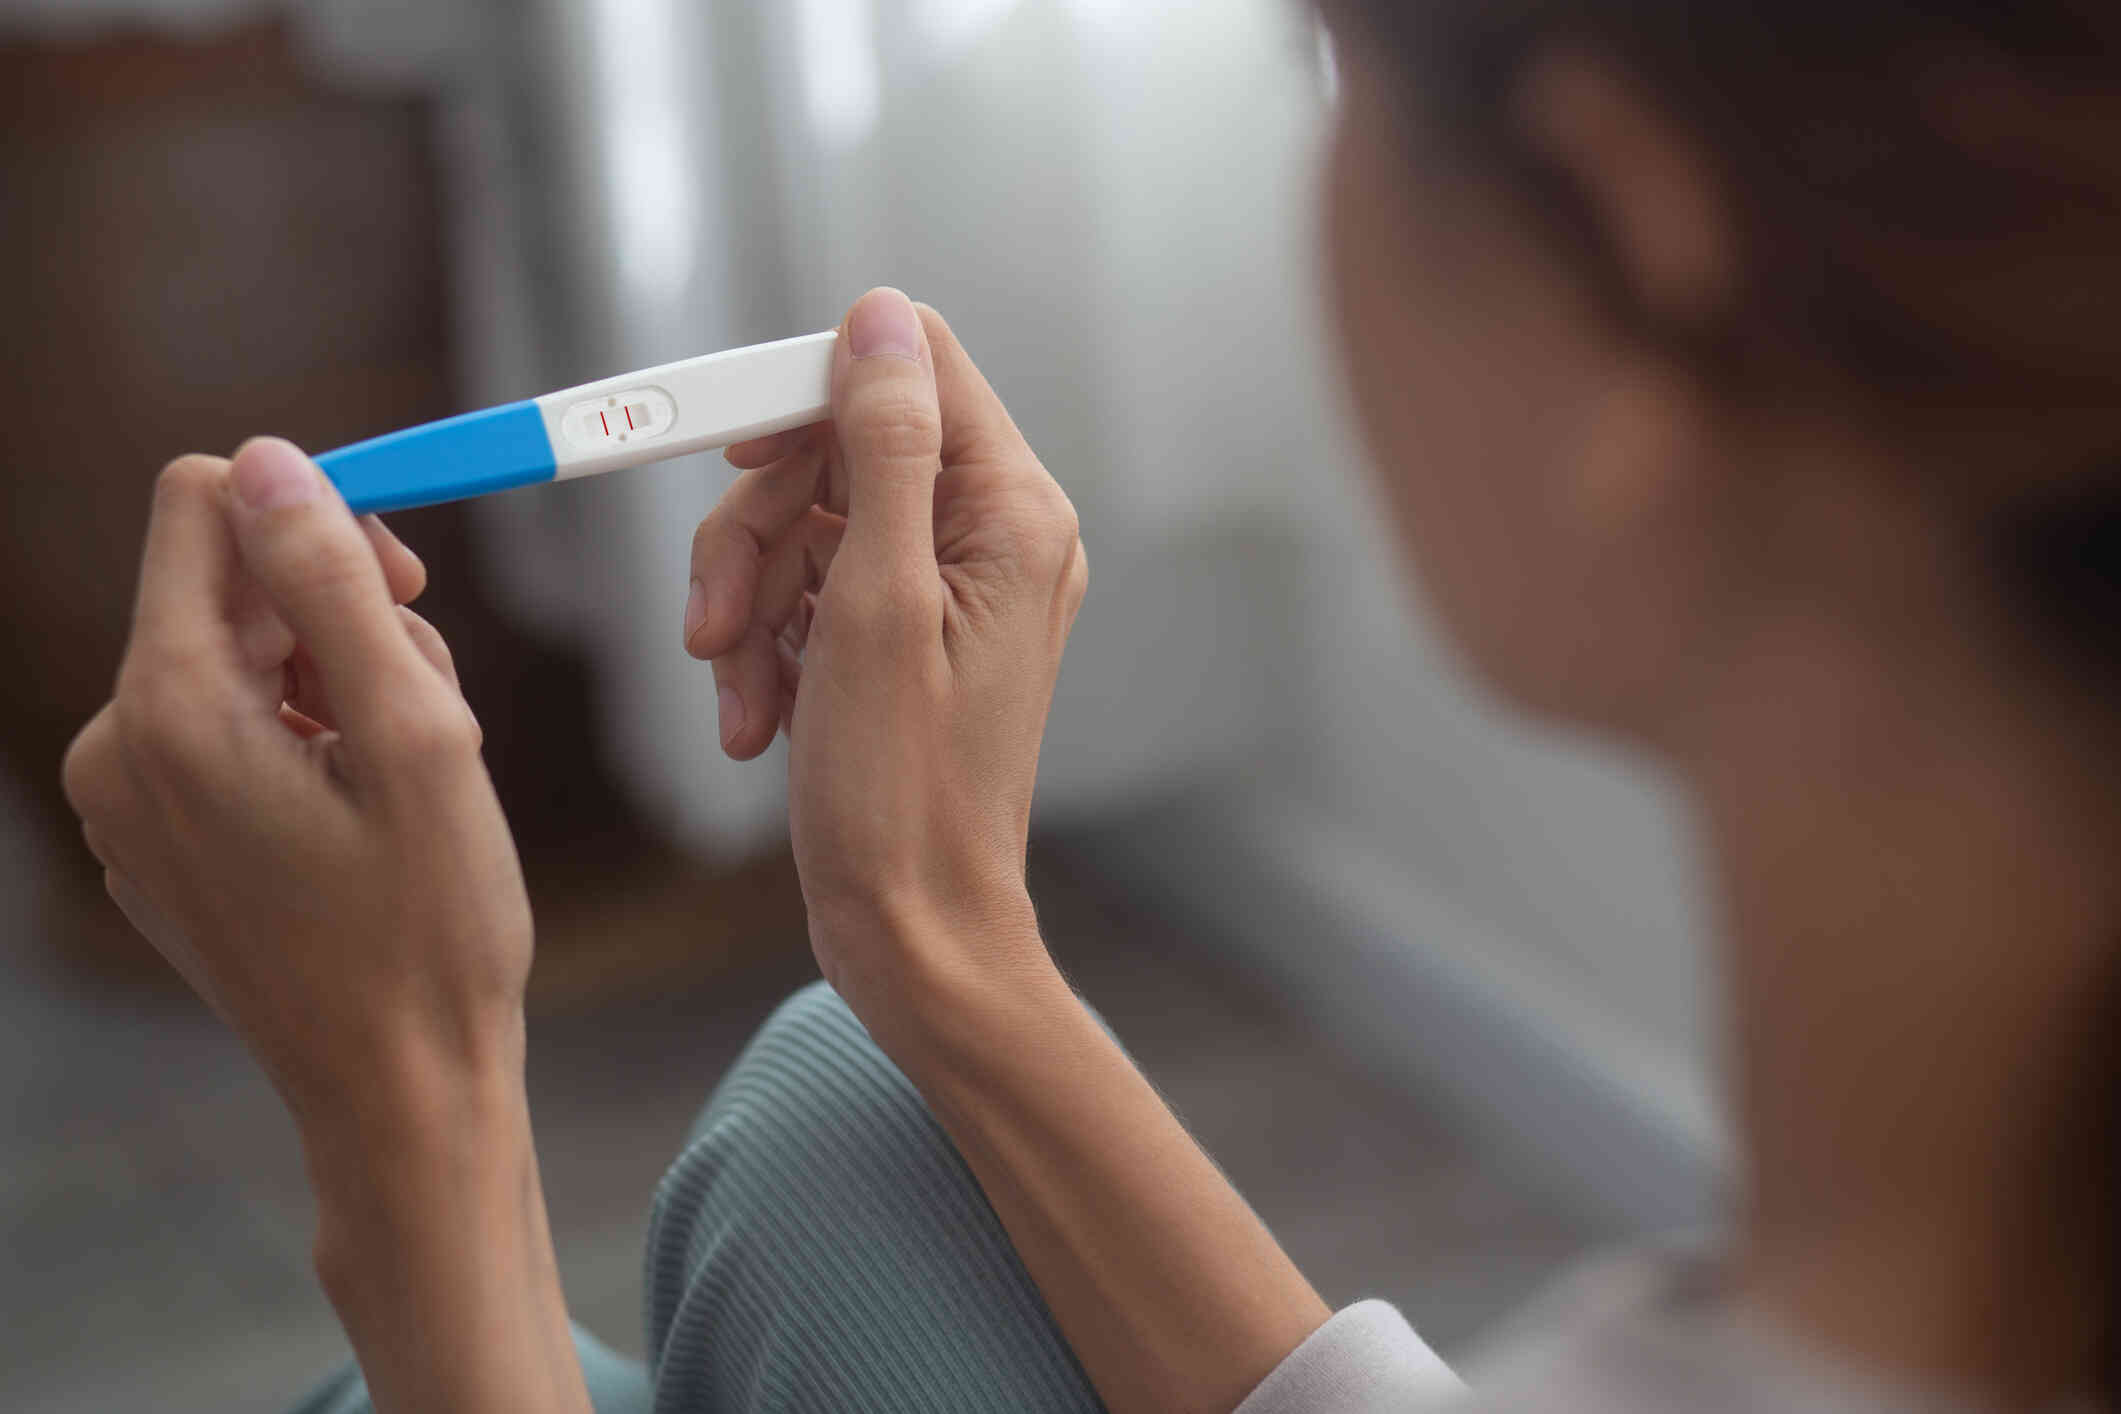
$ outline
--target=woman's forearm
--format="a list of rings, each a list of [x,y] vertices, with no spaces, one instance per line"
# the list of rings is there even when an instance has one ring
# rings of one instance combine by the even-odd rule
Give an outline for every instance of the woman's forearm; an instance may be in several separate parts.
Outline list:
[[[934,1022],[907,1027],[895,1040],[900,1061],[963,1153],[1080,1360],[1113,1414],[1230,1410],[1329,1314],[1321,1299],[1120,1048],[1050,967],[927,1009]]]
[[[287,442],[254,438],[232,460],[181,457],[157,479],[134,622],[114,697],[70,746],[62,775],[113,899],[195,990],[238,1031],[287,1101],[301,1131],[319,1204],[317,1263],[382,1410],[444,1413],[587,1411],[553,1264],[523,1092],[522,1006],[534,937],[522,872],[445,644],[407,604],[425,583],[419,561],[377,524],[357,521],[320,467]]]
[[[787,727],[790,834],[819,966],[874,1038],[919,1087],[964,1154],[1100,1393],[1118,1411],[1227,1410],[1327,1315],[1318,1298],[1117,1047],[1069,994],[1042,947],[1022,882],[1040,742],[1067,635],[1087,591],[1089,570],[1075,510],[941,317],[881,288],[851,308],[835,348],[831,428],[745,443],[728,454],[745,472],[696,533],[685,644],[714,665],[725,751],[748,760]]]
[[[517,1075],[439,1082],[411,1103],[378,1103],[356,1120],[305,1133],[320,1208],[315,1264],[349,1337],[379,1413],[514,1414],[587,1414],[590,1408],[571,1338],[518,1070]]]

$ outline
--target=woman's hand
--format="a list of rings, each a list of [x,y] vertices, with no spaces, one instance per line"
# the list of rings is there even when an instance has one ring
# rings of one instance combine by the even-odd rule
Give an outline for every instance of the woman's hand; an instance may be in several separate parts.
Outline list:
[[[1075,512],[941,318],[889,289],[870,292],[849,311],[835,359],[833,422],[730,448],[729,460],[746,471],[695,534],[685,640],[690,653],[714,661],[723,748],[742,760],[759,754],[782,726],[790,735],[790,823],[820,966],[872,1030],[889,1029],[903,1010],[1045,961],[1023,882],[1026,836],[1040,740],[1066,637],[1088,584]]]
[[[420,592],[425,570],[376,520],[356,521],[319,469],[289,443],[257,439],[228,461],[192,456],[170,465],[157,484],[132,632],[112,701],[85,727],[66,756],[64,784],[119,907],[251,1046],[294,1112],[319,1200],[317,1268],[351,1338],[379,1411],[587,1411],[555,1268],[523,1091],[521,998],[531,959],[530,915],[512,842],[479,756],[480,738],[439,635],[400,604]]]
[[[456,1070],[514,1062],[532,941],[529,913],[513,845],[479,756],[479,734],[438,633],[398,602],[417,592],[425,572],[378,522],[358,523],[311,461],[285,442],[255,440],[233,462],[190,456],[171,465],[158,481],[132,632],[111,702],[81,732],[65,759],[64,784],[117,904],[199,993],[249,1042],[306,1129],[354,1118],[364,1105],[405,1099],[421,1065]]]
[[[1320,1300],[1053,967],[1035,928],[1023,876],[1030,799],[1052,684],[1087,578],[1074,512],[940,318],[883,289],[856,303],[838,341],[833,423],[730,449],[746,472],[696,534],[686,646],[715,663],[725,750],[748,759],[784,724],[790,733],[790,819],[814,945],[825,974],[922,1094],[971,1167],[1080,1361],[1113,1411],[1228,1410],[1326,1317]]]

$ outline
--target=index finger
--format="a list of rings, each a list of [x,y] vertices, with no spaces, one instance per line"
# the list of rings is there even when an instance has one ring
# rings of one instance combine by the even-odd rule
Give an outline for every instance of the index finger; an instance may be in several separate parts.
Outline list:
[[[222,613],[231,596],[237,561],[234,539],[219,503],[229,464],[225,459],[195,454],[172,461],[157,478],[136,596],[132,637],[127,657],[143,652],[153,656],[192,659],[228,648]]]
[[[695,606],[689,604],[685,632],[687,651],[699,658],[718,658],[742,639],[750,622],[759,569],[771,547],[821,498],[823,476],[830,454],[830,423],[804,429],[781,458],[746,470],[696,528],[691,555],[692,578],[699,586]]]
[[[969,461],[1010,462],[1016,454],[1028,452],[1028,446],[1003,403],[964,348],[943,316],[927,303],[914,302],[929,343],[942,421],[942,462],[946,469]]]
[[[349,727],[349,739],[383,745],[384,740],[456,715],[439,682],[407,638],[374,547],[323,472],[301,450],[278,438],[254,438],[241,448],[227,475],[229,490],[222,503],[232,516],[232,538],[243,569],[306,650],[330,699]]]

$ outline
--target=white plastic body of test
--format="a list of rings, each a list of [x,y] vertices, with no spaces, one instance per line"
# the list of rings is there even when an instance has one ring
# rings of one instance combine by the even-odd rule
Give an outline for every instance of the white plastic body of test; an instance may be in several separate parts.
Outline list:
[[[600,380],[534,398],[554,453],[554,480],[588,476],[733,443],[822,420],[829,411],[835,330],[714,353]],[[650,426],[627,426],[628,420],[649,422]]]

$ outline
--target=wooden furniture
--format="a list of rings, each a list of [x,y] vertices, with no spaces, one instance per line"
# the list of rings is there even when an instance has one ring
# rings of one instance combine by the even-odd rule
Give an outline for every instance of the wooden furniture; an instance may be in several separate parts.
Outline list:
[[[126,627],[150,484],[162,463],[187,450],[228,454],[244,436],[270,431],[319,449],[452,411],[449,297],[439,226],[443,205],[427,104],[417,98],[332,92],[300,64],[281,25],[266,22],[191,42],[135,35],[70,47],[0,46],[0,381],[11,393],[0,423],[0,642],[9,686],[0,695],[0,767],[20,781],[57,848],[38,929],[69,961],[137,979],[160,979],[162,970],[110,909],[57,786],[60,755],[73,732],[106,697]],[[441,507],[392,518],[432,571],[423,610],[451,640],[468,695],[487,729],[487,758],[540,891],[561,894],[661,856],[597,765],[590,682],[580,662],[531,640],[494,610],[475,578],[464,508]]]

